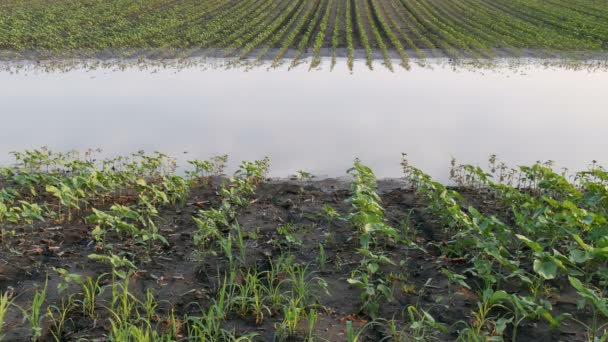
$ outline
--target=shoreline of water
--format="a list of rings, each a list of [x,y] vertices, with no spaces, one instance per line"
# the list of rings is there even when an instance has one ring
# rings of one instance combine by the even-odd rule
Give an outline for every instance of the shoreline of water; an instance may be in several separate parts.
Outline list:
[[[32,71],[63,72],[74,69],[104,69],[121,70],[129,68],[136,68],[142,70],[160,68],[193,69],[218,69],[241,68],[247,70],[254,68],[265,68],[269,70],[285,68],[302,68],[310,70],[348,70],[348,51],[344,48],[337,49],[335,56],[330,48],[323,48],[318,57],[321,64],[310,67],[314,56],[311,51],[305,52],[295,60],[296,50],[290,49],[279,59],[272,58],[279,49],[271,49],[259,57],[260,50],[255,50],[248,55],[257,57],[236,58],[224,55],[224,51],[211,49],[198,50],[194,49],[181,51],[162,49],[78,52],[20,52],[0,51],[0,72],[18,72],[22,70]],[[608,70],[608,53],[599,52],[589,53],[579,53],[539,50],[530,50],[496,49],[491,51],[492,58],[472,57],[471,52],[461,51],[462,55],[458,58],[450,57],[440,50],[406,50],[409,58],[406,65],[396,51],[388,51],[393,71],[407,71],[413,66],[432,68],[436,66],[445,66],[465,70],[506,70],[519,71],[538,66],[567,70]],[[372,67],[386,69],[386,63],[380,51],[373,51],[371,63]],[[355,49],[352,62],[367,62],[365,49]],[[426,57],[420,58],[418,53],[423,53]]]

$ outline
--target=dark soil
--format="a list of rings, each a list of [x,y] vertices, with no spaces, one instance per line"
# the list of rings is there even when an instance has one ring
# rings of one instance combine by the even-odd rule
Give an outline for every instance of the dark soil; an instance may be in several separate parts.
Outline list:
[[[305,264],[329,285],[330,296],[319,291],[320,316],[316,331],[317,336],[332,341],[345,341],[345,320],[354,321],[356,327],[364,325],[369,319],[359,312],[359,289],[351,286],[345,281],[359,264],[361,256],[355,251],[359,244],[355,231],[346,221],[338,219],[330,221],[320,215],[323,205],[332,205],[344,218],[352,206],[344,201],[350,196],[349,183],[343,180],[327,179],[318,181],[276,180],[260,185],[251,205],[240,211],[237,220],[246,233],[247,264],[263,271],[269,267],[269,259],[275,260],[283,254],[291,253],[297,263]],[[406,307],[413,305],[425,310],[449,329],[435,337],[440,340],[455,340],[463,326],[460,322],[472,322],[471,313],[478,299],[477,294],[452,283],[440,272],[443,267],[459,272],[468,266],[463,259],[442,257],[437,247],[445,238],[442,227],[426,214],[424,203],[419,202],[410,190],[403,189],[400,180],[388,180],[378,183],[388,223],[397,229],[409,223],[413,239],[423,250],[390,243],[386,244],[383,252],[399,265],[385,270],[395,274],[393,285],[394,300],[381,306],[380,317],[399,321],[403,327],[408,327]],[[138,271],[131,279],[131,292],[142,298],[147,288],[153,289],[159,303],[159,312],[167,314],[172,307],[178,317],[199,313],[199,305],[205,308],[215,296],[219,276],[228,266],[226,260],[217,256],[200,257],[192,241],[193,233],[198,229],[191,218],[199,209],[217,206],[219,198],[216,192],[220,180],[214,180],[210,187],[192,190],[184,208],[165,208],[162,213],[161,231],[171,245],[147,250],[117,239],[113,242],[138,265]],[[92,228],[81,221],[61,227],[48,222],[43,225],[18,229],[16,236],[6,238],[0,249],[0,290],[12,292],[16,306],[30,308],[35,286],[43,285],[47,276],[49,293],[45,305],[59,305],[66,293],[58,294],[57,285],[62,279],[52,268],[61,268],[86,276],[97,276],[111,271],[106,264],[91,260],[86,257],[96,251],[89,232]],[[560,329],[550,330],[543,321],[525,321],[519,329],[518,341],[564,341],[585,340],[579,326],[564,324]],[[76,310],[65,325],[63,340],[105,340],[109,327],[108,315],[92,321]],[[281,321],[281,314],[266,318],[262,324],[256,326],[255,319],[233,316],[225,324],[239,332],[257,332],[261,341],[273,341],[276,323]],[[23,320],[21,311],[12,306],[7,315],[3,331],[6,341],[29,341],[31,328]],[[293,248],[279,242],[285,239],[276,232],[277,226],[286,224],[298,227],[298,234],[303,245]],[[501,209],[479,195],[465,192],[467,199],[483,210],[500,213]],[[565,294],[554,302],[555,312],[576,311],[574,301]],[[379,341],[387,331],[374,325],[367,328],[363,340]],[[327,257],[326,270],[320,271],[317,261],[320,243],[324,244]],[[50,322],[46,322],[43,340],[52,340],[49,330]],[[159,317],[158,325],[162,330],[163,320]],[[69,291],[78,292],[78,287],[73,286]]]

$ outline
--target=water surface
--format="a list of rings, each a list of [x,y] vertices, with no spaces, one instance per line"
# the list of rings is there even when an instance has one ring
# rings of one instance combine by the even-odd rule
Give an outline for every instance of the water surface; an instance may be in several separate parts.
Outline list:
[[[229,154],[232,162],[270,155],[272,176],[287,176],[300,169],[326,176],[342,176],[356,156],[368,164],[382,177],[399,177],[400,152],[407,152],[412,163],[445,182],[451,155],[463,161],[485,165],[488,155],[495,154],[513,165],[551,159],[572,169],[583,168],[593,160],[606,161],[608,117],[608,73],[529,67],[525,72],[500,69],[493,71],[468,71],[436,66],[432,69],[417,67],[408,72],[399,71],[392,73],[379,66],[371,72],[361,63],[356,63],[354,75],[339,69],[308,72],[307,68],[267,70],[261,67],[248,71],[241,69],[176,69],[141,70],[134,68],[122,71],[74,69],[65,73],[54,72],[0,73],[0,114],[2,125],[0,132],[0,164],[10,163],[9,151],[46,146],[56,150],[83,149],[100,146],[109,155],[134,152],[139,149],[163,151],[181,159],[206,158],[215,154]]]

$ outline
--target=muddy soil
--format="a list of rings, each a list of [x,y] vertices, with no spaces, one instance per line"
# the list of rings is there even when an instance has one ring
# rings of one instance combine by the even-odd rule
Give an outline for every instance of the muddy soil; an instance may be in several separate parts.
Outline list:
[[[358,328],[370,320],[359,312],[359,289],[348,285],[347,280],[362,258],[355,250],[360,246],[354,230],[346,221],[338,219],[329,220],[321,215],[323,206],[330,205],[345,217],[352,206],[346,200],[350,195],[349,182],[342,179],[327,179],[317,181],[273,180],[260,185],[250,206],[240,210],[237,220],[246,233],[245,240],[247,265],[262,271],[268,269],[269,262],[289,253],[295,257],[294,262],[307,265],[313,276],[324,278],[330,294],[317,290],[320,315],[315,335],[329,341],[345,341],[345,320],[353,321]],[[448,329],[434,336],[438,340],[456,340],[463,321],[472,322],[471,313],[478,299],[475,293],[452,283],[440,272],[443,267],[459,272],[468,267],[462,259],[452,259],[442,256],[437,247],[445,238],[442,227],[426,214],[425,203],[419,202],[411,190],[404,189],[401,180],[385,180],[378,183],[388,223],[396,228],[410,227],[409,235],[420,248],[387,243],[384,251],[397,265],[384,271],[392,273],[393,300],[381,306],[380,317],[400,321],[403,327],[407,327],[407,307],[412,305],[427,311]],[[228,268],[227,260],[219,256],[201,255],[193,244],[193,233],[198,229],[191,217],[200,209],[216,207],[220,203],[217,192],[221,179],[216,179],[207,187],[192,190],[184,208],[163,208],[159,225],[170,246],[145,249],[117,239],[112,242],[137,264],[138,270],[131,278],[131,292],[142,299],[147,289],[153,289],[162,316],[173,309],[177,317],[200,313],[199,308],[207,306],[216,295],[218,275]],[[63,280],[52,268],[62,268],[81,275],[94,277],[111,271],[108,265],[89,259],[88,255],[96,252],[90,233],[92,227],[82,222],[62,226],[48,222],[42,225],[18,228],[14,236],[5,238],[0,248],[0,290],[12,293],[15,305],[7,314],[3,331],[5,341],[29,341],[31,335],[29,326],[18,307],[29,309],[35,287],[43,285],[48,276],[48,296],[44,305],[59,305],[66,294],[80,292],[75,284],[59,295],[57,285]],[[102,313],[94,322],[76,309],[66,322],[62,341],[106,340],[110,326],[108,313]],[[519,329],[518,341],[565,341],[584,340],[584,335],[577,326],[565,324],[559,329],[550,330],[543,321],[525,321]],[[224,324],[240,333],[257,332],[259,341],[273,341],[276,325],[282,318],[279,314],[265,318],[262,324],[256,324],[253,317],[230,316]],[[296,234],[303,241],[300,246],[286,245],[276,228],[288,224],[298,228]],[[362,337],[364,341],[378,341],[385,337],[386,329],[370,324]],[[463,194],[479,208],[494,212],[503,210],[476,194]],[[555,311],[576,311],[575,303],[566,294],[554,303]],[[322,271],[318,261],[319,245],[323,243],[327,260]],[[52,340],[50,321],[45,321],[42,340]],[[106,305],[109,299],[107,293],[100,298],[101,306]],[[155,322],[161,330],[164,322],[162,317]],[[101,282],[107,285],[109,276]],[[302,326],[302,337],[307,327]]]

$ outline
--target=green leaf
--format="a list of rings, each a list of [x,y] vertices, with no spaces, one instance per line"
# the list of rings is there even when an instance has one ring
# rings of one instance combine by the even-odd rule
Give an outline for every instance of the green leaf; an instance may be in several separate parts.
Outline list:
[[[573,239],[586,251],[591,252],[593,248],[589,245],[584,242],[580,236],[576,234],[572,234]]]
[[[56,196],[60,193],[59,189],[56,187],[52,185],[47,185],[46,187],[46,191],[51,193]]]
[[[369,263],[367,266],[369,273],[374,274],[378,271],[379,267],[379,265],[375,263]]]
[[[538,259],[535,259],[533,264],[533,268],[536,273],[537,273],[545,279],[554,279],[557,273],[557,266],[554,262],[549,260],[547,261],[542,261]]]
[[[97,254],[90,254],[89,253],[88,258],[92,260],[109,261],[110,258],[108,256]]]
[[[389,300],[392,300],[392,292],[390,288],[382,284],[378,284],[377,289],[381,294],[382,292],[383,296]]]
[[[94,237],[99,237],[104,234],[105,234],[105,231],[102,230],[98,224],[91,232],[91,235]]]
[[[580,264],[592,259],[592,257],[587,251],[583,251],[578,249],[573,249],[575,250],[570,251],[570,255],[569,258],[572,262]]]
[[[348,280],[347,278],[347,282],[352,285],[360,286],[364,284],[360,281],[356,279],[349,278]]]
[[[587,225],[591,225],[593,223],[594,219],[595,218],[591,215],[586,215],[581,219],[579,220],[583,223]]]
[[[501,290],[494,292],[491,296],[489,301],[490,303],[491,304],[495,304],[503,301],[504,300],[509,298],[510,296],[507,292],[503,290]]]
[[[501,334],[505,331],[508,324],[512,323],[513,318],[512,317],[508,319],[504,318],[499,318],[496,322],[496,332],[500,334]]]
[[[560,325],[560,321],[555,319],[548,310],[541,306],[538,306],[535,311],[536,315],[543,318],[544,319],[549,323],[552,328],[554,328]]]
[[[543,248],[539,243],[535,242],[524,236],[519,234],[515,234],[516,237],[522,241],[531,249],[536,252],[540,252],[544,249]]]
[[[66,283],[61,282],[57,284],[57,290],[60,295],[62,293],[69,288],[69,285]]]

